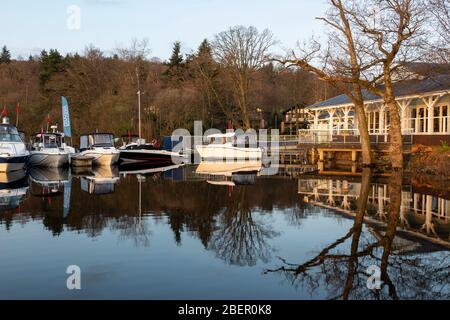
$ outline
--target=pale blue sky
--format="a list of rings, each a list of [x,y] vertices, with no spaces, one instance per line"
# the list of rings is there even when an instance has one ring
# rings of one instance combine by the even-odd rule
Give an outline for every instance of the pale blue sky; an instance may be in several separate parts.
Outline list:
[[[280,42],[277,51],[287,48],[293,48],[298,40],[306,40],[313,35],[319,36],[322,31],[322,24],[313,18],[323,15],[326,8],[325,0],[170,0],[161,1],[151,0],[42,0],[38,1],[24,0],[15,0],[2,3],[2,10],[0,14],[0,45],[7,45],[14,56],[21,55],[26,58],[30,54],[38,54],[42,48],[56,48],[62,52],[82,52],[87,44],[92,44],[109,53],[116,47],[128,45],[133,38],[148,38],[151,50],[151,55],[166,60],[170,54],[172,42],[181,40],[184,53],[197,48],[202,39],[211,38],[217,33],[235,25],[252,25],[260,29],[269,28]],[[81,29],[77,31],[69,30],[66,25],[68,15],[66,11],[69,5],[78,5],[81,10]]]

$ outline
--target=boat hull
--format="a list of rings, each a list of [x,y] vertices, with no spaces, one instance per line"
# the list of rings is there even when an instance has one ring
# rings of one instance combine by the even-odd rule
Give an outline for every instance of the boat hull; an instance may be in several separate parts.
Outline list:
[[[26,156],[5,157],[0,157],[0,172],[5,172],[18,171],[23,169],[28,159],[28,155]]]
[[[54,168],[68,166],[69,164],[69,154],[67,153],[51,154],[53,153],[42,153],[39,152],[35,153],[31,153],[28,162],[30,166],[35,167],[43,167]]]
[[[162,150],[120,150],[120,162],[124,164],[141,163],[145,163],[155,165],[165,165],[180,164],[184,162],[184,157],[176,153],[166,151]]]
[[[215,144],[211,144],[206,146],[200,145],[197,146],[196,149],[202,159],[207,160],[258,160],[262,159],[262,155],[263,153],[261,148],[241,148],[230,146]]]
[[[119,160],[120,152],[118,151],[103,152],[99,151],[92,150],[82,151],[81,155],[92,158],[92,165],[95,166],[110,166],[116,164]]]
[[[72,167],[91,167],[93,163],[93,158],[91,157],[84,156],[80,155],[76,155],[71,157],[71,163]]]

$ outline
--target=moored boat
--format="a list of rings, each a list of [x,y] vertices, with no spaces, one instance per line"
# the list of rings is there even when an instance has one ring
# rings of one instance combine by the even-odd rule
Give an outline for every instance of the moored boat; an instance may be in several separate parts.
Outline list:
[[[27,162],[29,155],[29,153],[17,129],[14,125],[9,124],[9,118],[5,116],[2,120],[2,124],[0,124],[0,172],[6,172],[22,170]]]
[[[225,134],[219,134],[211,135],[207,137],[209,144],[205,145],[197,145],[196,149],[200,156],[202,160],[224,160],[224,159],[232,161],[239,160],[258,160],[262,159],[263,151],[261,148],[240,147],[235,145],[234,142],[236,137],[235,133],[227,133]]]
[[[54,168],[68,166],[70,162],[70,155],[73,151],[72,148],[67,147],[64,141],[64,134],[57,132],[48,132],[44,133],[37,133],[32,136],[30,155],[28,162],[31,167],[47,167]]]
[[[122,141],[125,141],[125,138],[128,137],[128,141],[124,142],[123,146],[119,148],[120,154],[120,162],[124,164],[141,163],[157,165],[161,166],[168,165],[175,165],[184,163],[186,159],[182,154],[164,150],[156,146],[156,140],[152,143],[145,143],[136,135],[130,135],[128,136],[122,136]]]
[[[112,134],[108,133],[94,133],[90,134],[80,135],[80,155],[86,157],[92,157],[92,164],[95,166],[110,166],[115,164],[119,161],[120,151],[114,147],[114,139]]]
[[[95,157],[83,155],[78,153],[79,154],[73,154],[71,157],[71,165],[74,167],[92,167],[92,166],[94,158]]]

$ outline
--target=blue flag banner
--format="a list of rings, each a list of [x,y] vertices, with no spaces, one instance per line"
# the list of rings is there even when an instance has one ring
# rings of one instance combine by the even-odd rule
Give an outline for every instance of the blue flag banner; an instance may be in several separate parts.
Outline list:
[[[63,124],[63,128],[65,136],[70,137],[71,137],[71,129],[70,120],[69,107],[67,99],[63,96],[62,97],[62,110]]]
[[[70,207],[71,191],[72,183],[70,175],[69,178],[70,180],[64,183],[64,193],[63,210],[63,214],[64,218],[67,217],[70,211]]]

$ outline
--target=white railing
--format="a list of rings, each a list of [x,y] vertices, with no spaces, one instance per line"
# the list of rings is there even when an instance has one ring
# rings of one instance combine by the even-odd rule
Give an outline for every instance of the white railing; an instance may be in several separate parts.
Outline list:
[[[304,130],[299,130],[299,134],[298,138],[299,144],[322,144],[320,143],[328,144],[332,143],[341,144],[359,144],[361,143],[359,131],[358,129],[349,129],[345,130],[341,129],[326,130],[320,129],[302,129]],[[383,133],[369,133],[371,144],[389,143],[389,136],[387,132]],[[403,133],[404,135],[403,140],[404,144],[412,144],[412,137],[408,130]]]

